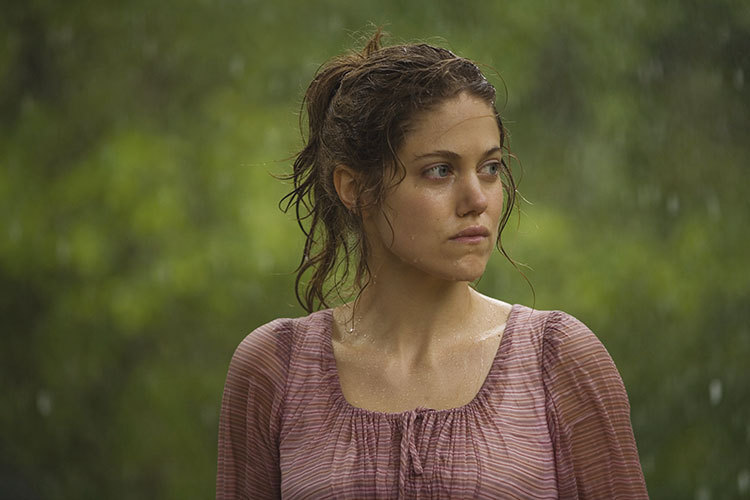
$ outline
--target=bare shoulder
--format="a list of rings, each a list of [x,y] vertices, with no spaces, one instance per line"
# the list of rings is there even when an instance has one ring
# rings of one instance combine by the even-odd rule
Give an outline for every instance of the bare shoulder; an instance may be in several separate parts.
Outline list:
[[[480,327],[480,330],[487,332],[488,335],[495,335],[502,336],[512,308],[511,304],[480,293],[472,289],[472,292],[477,299],[478,309],[480,312],[479,317],[483,318],[483,323]]]
[[[483,294],[472,289],[472,291],[476,297],[480,299],[480,303],[486,313],[489,313],[493,319],[500,323],[505,323],[509,317],[512,307],[512,305],[506,302],[500,300]]]

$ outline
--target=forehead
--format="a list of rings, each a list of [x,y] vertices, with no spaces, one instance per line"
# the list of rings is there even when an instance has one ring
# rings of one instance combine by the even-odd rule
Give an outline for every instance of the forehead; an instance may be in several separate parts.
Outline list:
[[[458,147],[480,142],[487,146],[500,146],[500,134],[493,107],[484,100],[462,92],[458,96],[443,101],[433,108],[416,114],[410,122],[410,126],[406,133],[402,147],[403,152],[428,147],[439,149],[451,146]]]

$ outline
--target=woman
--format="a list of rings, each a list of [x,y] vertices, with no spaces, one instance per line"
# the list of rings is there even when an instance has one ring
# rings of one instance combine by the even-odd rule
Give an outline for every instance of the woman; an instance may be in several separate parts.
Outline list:
[[[311,314],[305,318],[276,320],[255,330],[240,344],[232,360],[225,387],[220,424],[217,498],[639,498],[647,496],[630,422],[627,397],[619,375],[604,347],[584,325],[565,313],[538,311],[485,297],[469,286],[480,277],[505,225],[515,202],[515,186],[503,153],[507,151],[505,130],[495,107],[495,90],[474,64],[446,50],[422,44],[381,48],[379,32],[361,52],[333,59],[320,70],[305,94],[310,137],[295,162],[288,208],[293,205],[307,240],[297,282],[298,297]],[[312,313],[346,291],[345,283],[353,283],[356,300]]]

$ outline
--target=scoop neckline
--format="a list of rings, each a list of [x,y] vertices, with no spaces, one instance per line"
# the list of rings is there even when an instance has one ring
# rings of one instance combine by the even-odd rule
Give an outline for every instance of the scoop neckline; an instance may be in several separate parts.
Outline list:
[[[333,392],[334,400],[340,407],[352,412],[364,415],[395,419],[414,414],[451,414],[467,412],[479,405],[487,396],[496,381],[498,372],[502,363],[510,351],[517,317],[521,308],[520,304],[512,304],[505,325],[501,340],[493,358],[492,364],[480,388],[471,400],[463,405],[452,408],[438,409],[418,406],[410,410],[395,412],[383,412],[354,406],[344,396],[341,384],[337,365],[333,350],[332,332],[333,328],[333,309],[327,309],[323,311],[326,315],[324,338],[326,361],[328,365],[325,370],[330,374],[329,378]]]

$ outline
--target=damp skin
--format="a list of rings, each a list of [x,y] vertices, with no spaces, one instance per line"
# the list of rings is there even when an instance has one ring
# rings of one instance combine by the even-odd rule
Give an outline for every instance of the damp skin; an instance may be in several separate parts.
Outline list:
[[[373,260],[371,268],[382,274],[388,268],[408,273],[415,272],[450,281],[474,281],[482,275],[494,247],[503,206],[502,182],[499,176],[499,163],[502,158],[500,135],[492,108],[483,101],[463,93],[431,110],[417,115],[414,126],[397,153],[405,169],[405,178],[388,193],[380,211],[367,217],[365,227],[373,247]]]

